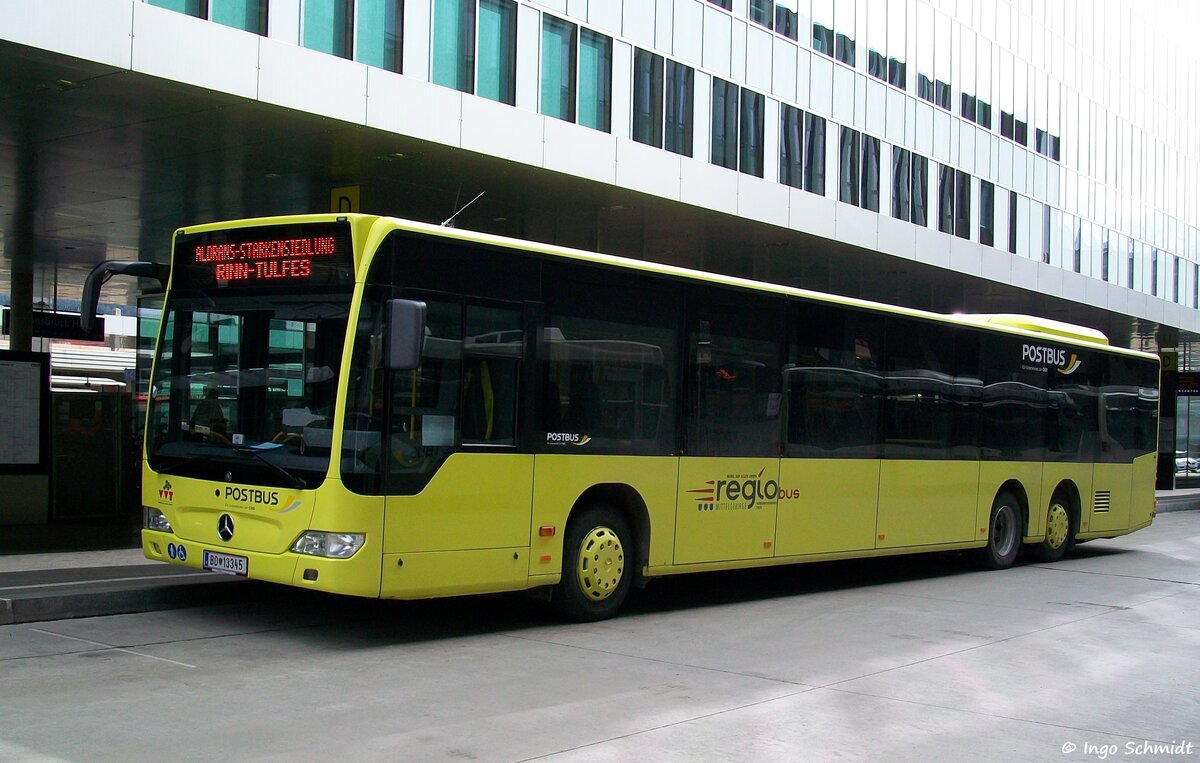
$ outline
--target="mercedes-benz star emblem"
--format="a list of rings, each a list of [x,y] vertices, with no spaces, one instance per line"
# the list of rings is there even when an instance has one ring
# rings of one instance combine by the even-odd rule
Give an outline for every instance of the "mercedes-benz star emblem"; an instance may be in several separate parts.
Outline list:
[[[228,514],[222,514],[218,520],[217,531],[219,536],[222,540],[227,542],[233,537],[234,531],[234,523],[232,517]]]

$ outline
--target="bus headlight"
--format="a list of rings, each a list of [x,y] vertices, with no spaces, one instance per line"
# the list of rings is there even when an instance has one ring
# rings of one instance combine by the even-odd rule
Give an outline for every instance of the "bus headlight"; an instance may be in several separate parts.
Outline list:
[[[160,510],[154,508],[143,506],[143,528],[163,532],[169,533],[173,531],[169,522]]]
[[[291,550],[296,553],[331,558],[347,559],[354,555],[362,546],[365,540],[365,534],[323,532],[308,530],[301,534],[293,545]]]

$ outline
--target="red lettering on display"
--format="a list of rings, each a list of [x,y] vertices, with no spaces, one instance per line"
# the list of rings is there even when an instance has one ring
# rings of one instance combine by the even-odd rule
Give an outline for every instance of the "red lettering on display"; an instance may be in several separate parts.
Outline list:
[[[222,244],[196,245],[194,255],[194,262],[198,264],[212,264],[216,281],[302,280],[311,277],[313,257],[334,256],[336,248],[335,236],[319,237],[257,241],[234,244]]]

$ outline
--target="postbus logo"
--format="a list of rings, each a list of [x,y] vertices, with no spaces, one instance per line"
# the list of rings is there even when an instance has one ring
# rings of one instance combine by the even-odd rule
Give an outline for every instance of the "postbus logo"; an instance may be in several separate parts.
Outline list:
[[[1063,349],[1029,344],[1024,344],[1022,350],[1022,362],[1042,367],[1042,371],[1052,366],[1062,375],[1070,375],[1076,371],[1082,366],[1082,362],[1077,355],[1073,353],[1068,356],[1067,351]]]
[[[169,481],[170,480],[165,480],[162,486],[158,490],[159,499],[168,502],[173,502],[173,487]]]
[[[749,510],[778,504],[779,500],[791,500],[799,497],[799,490],[782,488],[775,479],[763,479],[765,467],[756,474],[729,474],[724,479],[706,480],[705,487],[687,490],[696,499],[698,511]]]
[[[226,486],[224,492],[225,505],[254,510],[261,507],[280,514],[291,512],[300,507],[302,503],[293,493],[282,499],[278,491],[249,488]]]
[[[560,432],[547,432],[546,437],[547,444],[556,445],[563,445],[582,446],[588,444],[591,440],[590,436],[585,434]]]

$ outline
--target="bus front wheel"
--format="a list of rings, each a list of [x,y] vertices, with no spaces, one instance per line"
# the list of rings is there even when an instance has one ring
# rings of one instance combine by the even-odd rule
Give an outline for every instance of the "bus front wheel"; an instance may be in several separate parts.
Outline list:
[[[586,509],[569,522],[564,540],[564,552],[562,577],[554,592],[553,601],[558,612],[568,619],[580,622],[600,620],[615,616],[628,594],[633,574],[633,565],[631,535],[625,520],[617,511],[605,506],[595,506]]]
[[[985,568],[997,570],[1010,567],[1015,561],[1020,549],[1022,532],[1021,511],[1019,504],[1014,496],[1008,493],[1001,493],[996,497],[991,510],[987,545],[980,552],[980,561]]]

